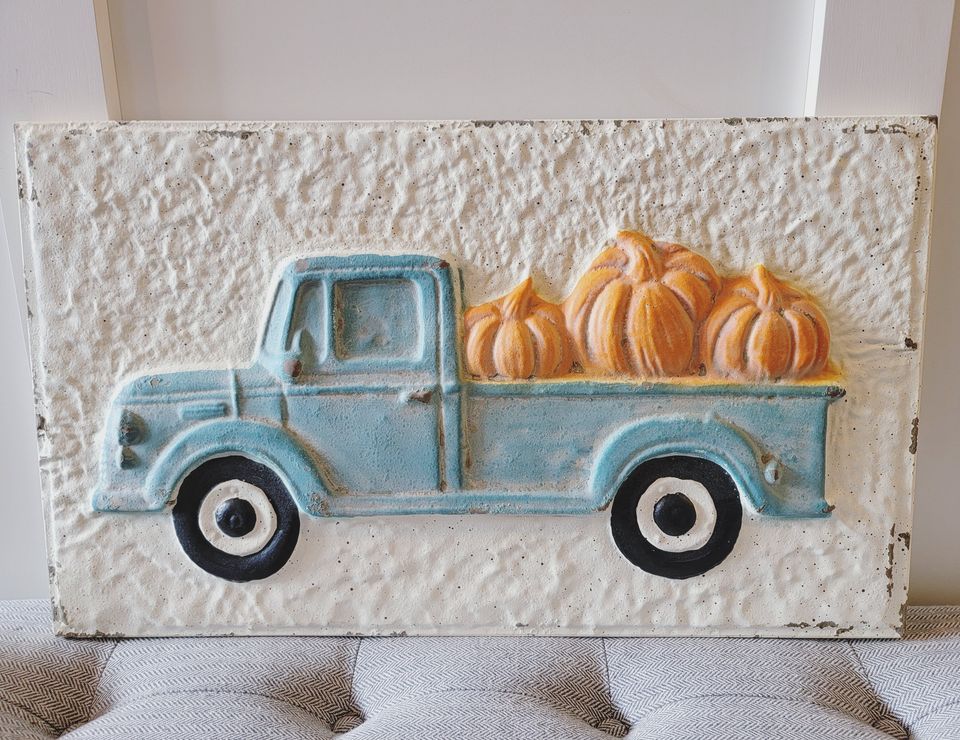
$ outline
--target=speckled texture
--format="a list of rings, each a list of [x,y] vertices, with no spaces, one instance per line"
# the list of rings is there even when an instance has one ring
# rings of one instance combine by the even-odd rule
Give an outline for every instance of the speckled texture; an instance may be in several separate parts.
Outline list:
[[[504,123],[24,125],[18,138],[43,486],[56,627],[62,633],[408,633],[711,634],[894,636],[906,595],[920,351],[935,125],[925,119],[827,120]],[[826,498],[837,507],[830,519],[781,521],[748,516],[733,555],[703,577],[679,582],[652,577],[630,566],[613,547],[606,514],[566,518],[469,516],[304,520],[301,541],[286,569],[268,581],[245,584],[220,582],[193,566],[179,548],[169,514],[94,515],[90,507],[108,398],[119,380],[148,369],[243,365],[251,358],[273,270],[292,255],[419,252],[446,256],[462,267],[469,304],[501,295],[529,272],[545,299],[560,300],[604,241],[619,227],[634,227],[703,252],[727,275],[759,263],[815,294],[826,311],[849,395],[831,408]]]

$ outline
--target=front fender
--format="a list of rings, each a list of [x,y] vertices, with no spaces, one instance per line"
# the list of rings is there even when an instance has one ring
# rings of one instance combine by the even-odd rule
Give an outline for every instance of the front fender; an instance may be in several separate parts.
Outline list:
[[[687,455],[705,458],[723,467],[732,478],[744,497],[754,510],[771,516],[792,517],[821,517],[830,514],[823,499],[822,469],[819,481],[796,480],[791,483],[770,485],[764,480],[761,463],[762,452],[746,432],[713,416],[695,418],[678,416],[644,420],[621,430],[606,443],[592,472],[590,486],[592,501],[597,510],[607,506],[622,483],[636,466],[650,459],[672,455]],[[794,485],[803,487],[802,495],[792,496]]]
[[[282,428],[266,423],[232,419],[223,419],[195,426],[178,436],[165,448],[151,468],[144,483],[144,493],[149,509],[161,509],[174,499],[179,484],[188,473],[207,459],[234,454],[240,454],[270,467],[280,476],[301,510],[314,514],[321,513],[329,491],[315,461],[303,446]]]

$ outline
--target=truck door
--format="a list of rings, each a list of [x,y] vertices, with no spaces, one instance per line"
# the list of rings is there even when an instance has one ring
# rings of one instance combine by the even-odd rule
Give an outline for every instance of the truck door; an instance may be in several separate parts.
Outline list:
[[[291,380],[286,392],[288,426],[314,446],[335,483],[343,492],[368,494],[436,490],[441,486],[438,432],[440,397],[437,362],[437,287],[433,276],[424,271],[402,270],[341,269],[303,282],[299,287],[290,327],[290,342],[301,362],[298,376]]]

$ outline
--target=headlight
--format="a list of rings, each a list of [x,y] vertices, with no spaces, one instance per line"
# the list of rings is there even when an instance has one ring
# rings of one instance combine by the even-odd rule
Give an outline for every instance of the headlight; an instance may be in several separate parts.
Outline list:
[[[121,469],[129,469],[135,467],[139,464],[139,458],[129,447],[124,446],[119,449],[116,460],[117,466]]]
[[[146,426],[143,419],[138,415],[128,410],[124,410],[120,416],[118,432],[118,443],[123,447],[137,444],[143,441],[146,437]]]

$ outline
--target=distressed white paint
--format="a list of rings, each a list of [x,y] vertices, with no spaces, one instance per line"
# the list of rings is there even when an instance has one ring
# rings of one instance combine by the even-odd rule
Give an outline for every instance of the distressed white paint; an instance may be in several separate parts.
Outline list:
[[[31,341],[36,360],[39,411],[45,418],[41,464],[59,630],[145,634],[248,632],[511,632],[616,634],[679,633],[882,636],[894,634],[906,593],[913,462],[910,422],[916,414],[919,358],[905,340],[920,341],[935,126],[921,118],[896,121],[867,120],[504,124],[489,126],[455,123],[27,126],[22,131],[20,154],[27,170],[24,227],[33,244]],[[96,476],[106,402],[117,381],[149,368],[244,364],[251,356],[270,276],[278,262],[306,253],[421,252],[453,258],[463,269],[469,303],[500,294],[529,272],[548,299],[563,296],[606,237],[624,225],[700,249],[727,273],[744,271],[758,261],[817,294],[826,308],[849,396],[831,408],[827,492],[836,509],[828,520],[778,521],[749,515],[733,555],[706,576],[679,583],[647,575],[620,558],[610,539],[607,514],[561,518],[469,516],[304,520],[300,543],[288,566],[273,580],[241,585],[219,581],[194,567],[180,550],[169,515],[93,515],[87,501]]]

